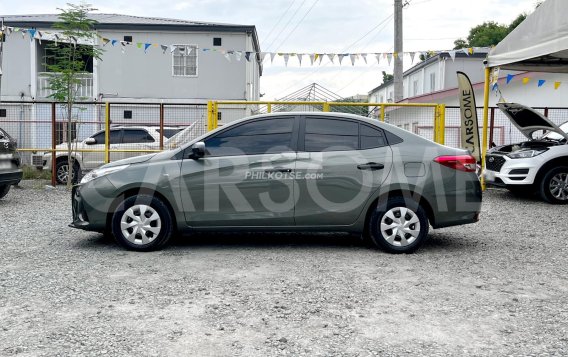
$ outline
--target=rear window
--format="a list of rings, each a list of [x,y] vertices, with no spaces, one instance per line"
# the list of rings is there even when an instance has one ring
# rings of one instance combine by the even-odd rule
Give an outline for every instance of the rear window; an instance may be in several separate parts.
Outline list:
[[[168,139],[183,130],[184,129],[178,128],[166,128],[168,129],[163,129],[163,136]],[[162,131],[159,129],[155,130],[159,133]]]
[[[10,139],[10,137],[4,130],[0,128],[0,139]]]

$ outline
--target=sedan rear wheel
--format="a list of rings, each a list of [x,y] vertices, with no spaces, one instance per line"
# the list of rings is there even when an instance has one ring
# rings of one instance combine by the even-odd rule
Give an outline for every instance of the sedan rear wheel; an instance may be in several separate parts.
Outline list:
[[[395,253],[409,253],[413,252],[421,246],[427,238],[429,227],[427,216],[421,206],[411,199],[406,199],[402,197],[394,197],[383,203],[380,203],[371,215],[369,230],[372,239],[376,246],[388,252]]]
[[[172,235],[173,229],[173,220],[170,212],[166,205],[157,197],[143,194],[127,198],[121,203],[113,215],[112,222],[112,232],[117,242],[122,246],[130,250],[143,251],[150,251],[158,249],[165,245]]]
[[[557,167],[550,170],[546,173],[541,182],[540,189],[542,198],[551,203],[556,204],[568,204],[568,167],[563,166],[561,167]]]

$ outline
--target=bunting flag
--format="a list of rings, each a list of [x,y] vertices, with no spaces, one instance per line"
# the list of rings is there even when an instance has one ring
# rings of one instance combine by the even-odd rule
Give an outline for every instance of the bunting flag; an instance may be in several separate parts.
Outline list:
[[[303,54],[298,54],[297,56],[299,63],[300,67],[302,64],[302,60]]]
[[[170,45],[170,53],[174,53],[175,52],[177,47],[174,45]]]
[[[321,65],[324,55],[325,54],[318,54],[319,61],[319,65]]]
[[[146,53],[148,48],[151,47],[152,44],[150,43],[145,43],[144,46],[144,52]]]
[[[398,59],[398,53],[397,52],[393,52],[393,56],[395,60]]]
[[[226,58],[228,62],[231,62],[231,59],[230,54],[225,51],[222,51],[223,54],[224,52],[224,57]]]
[[[165,45],[161,45],[162,53],[166,54],[164,53],[166,52],[168,48],[169,47]],[[113,45],[114,47],[114,44]]]
[[[334,64],[334,62],[335,54],[331,53],[327,54],[327,55],[331,63]]]
[[[516,76],[512,74],[508,74],[506,80],[506,84],[508,84],[512,81],[511,80]]]
[[[345,54],[339,54],[337,55],[338,57],[339,63],[341,66],[342,62],[342,61],[345,56]]]
[[[35,36],[36,30],[34,29],[30,29],[27,31],[30,37],[30,41],[33,41]]]
[[[314,54],[309,54],[310,61],[312,66],[313,66],[314,60],[316,55]]]
[[[285,62],[285,66],[289,65],[288,64],[289,56],[291,55],[287,54],[283,54],[284,62]]]
[[[116,46],[117,40],[113,40],[115,39],[111,40],[111,44],[114,48],[115,44]],[[167,50],[167,45],[166,48]]]
[[[368,65],[367,59],[367,55],[366,53],[362,53],[358,55],[361,57],[362,57],[366,65],[367,63]]]
[[[260,55],[260,61],[261,63],[265,61],[264,60],[265,58],[267,53],[265,52],[261,52]]]
[[[246,62],[250,62],[250,58],[251,52],[247,51],[246,53],[245,51],[245,59],[248,61]]]
[[[272,53],[271,51],[270,55],[271,63],[272,65],[274,58],[276,54],[277,53]]]
[[[102,38],[103,43],[103,47],[107,45],[110,41],[110,39],[106,38]]]
[[[137,48],[141,49],[143,44],[141,42],[137,42],[136,44]]]
[[[449,51],[448,53],[453,62],[455,62],[456,52],[455,50],[451,50],[453,51]]]
[[[387,56],[387,60],[390,67],[391,63],[393,55],[392,53],[388,53]]]
[[[560,87],[561,83],[562,82],[558,82],[558,81],[554,83],[554,89],[556,90]]]
[[[522,80],[523,85],[525,85],[529,83],[530,79],[529,77],[524,77]]]
[[[462,48],[462,50],[465,54],[469,56],[469,49],[467,48]]]
[[[410,52],[409,54],[411,58],[411,64],[413,64],[414,63],[415,55],[417,53],[413,52]],[[455,50],[454,52],[454,59],[455,57]],[[450,52],[452,52],[451,50]],[[451,57],[451,54],[450,55]]]
[[[377,61],[377,65],[381,64],[380,63],[380,58],[381,54],[379,53],[375,54],[375,56]]]
[[[240,62],[242,57],[242,51],[235,51],[235,55],[234,53],[236,60]]]
[[[355,65],[355,61],[357,58],[357,54],[350,54],[349,56],[353,67]]]
[[[542,87],[546,81],[546,80],[541,79],[539,80],[538,81],[538,87]]]

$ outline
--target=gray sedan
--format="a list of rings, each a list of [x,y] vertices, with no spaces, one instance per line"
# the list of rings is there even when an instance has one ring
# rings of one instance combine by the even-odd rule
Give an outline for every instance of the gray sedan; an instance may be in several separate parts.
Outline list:
[[[175,150],[113,162],[87,174],[73,190],[73,228],[110,233],[121,246],[131,250],[148,251],[162,248],[174,234],[201,231],[338,231],[355,233],[368,238],[381,249],[393,253],[414,252],[428,237],[429,226],[436,228],[478,222],[481,203],[481,190],[476,170],[476,160],[465,151],[440,145],[396,127],[363,117],[348,114],[303,112],[260,115],[233,122],[194,140]]]

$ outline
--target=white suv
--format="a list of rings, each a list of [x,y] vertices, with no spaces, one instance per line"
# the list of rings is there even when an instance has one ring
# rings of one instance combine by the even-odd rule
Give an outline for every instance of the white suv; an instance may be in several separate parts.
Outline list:
[[[512,122],[529,140],[524,142],[492,148],[487,152],[484,176],[487,183],[497,186],[503,186],[515,193],[531,193],[537,190],[545,201],[557,204],[568,204],[568,122],[557,126],[541,114],[531,108],[515,103],[499,103],[498,106]],[[539,138],[533,138],[533,133],[539,130],[544,130],[548,132]]]
[[[131,152],[118,150],[158,150],[160,146],[160,136],[163,135],[163,143],[164,149],[172,149],[192,139],[195,135],[194,131],[195,123],[185,128],[181,127],[164,127],[162,134],[159,126],[111,126],[109,136],[110,160],[114,161],[143,154],[145,152]],[[80,142],[72,142],[72,156],[74,160],[72,175],[73,182],[77,182],[81,173],[99,167],[105,163],[104,155],[105,143],[105,133],[103,129]],[[67,142],[56,146],[56,149],[65,151],[56,151],[56,179],[58,183],[66,183],[68,178],[68,161]],[[51,153],[44,153],[41,164],[45,170],[51,170]],[[100,150],[101,152],[83,152],[79,150]]]

